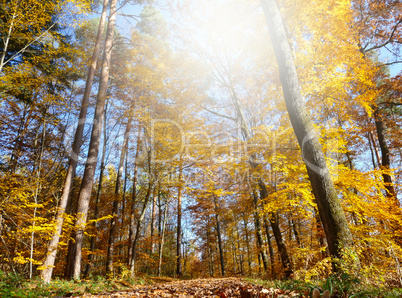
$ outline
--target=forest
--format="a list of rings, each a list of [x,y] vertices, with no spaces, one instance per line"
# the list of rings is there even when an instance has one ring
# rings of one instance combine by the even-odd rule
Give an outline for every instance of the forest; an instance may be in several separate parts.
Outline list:
[[[314,288],[326,289],[336,298],[360,293],[360,297],[399,297],[402,293],[402,127],[402,3],[398,0],[235,0],[231,1],[159,0],[0,0],[0,297],[45,297],[51,293],[98,293],[106,290],[93,288],[95,284],[130,286],[157,278],[169,280],[207,279],[236,277],[254,284],[274,282],[273,288],[305,287],[298,294],[309,296]],[[76,292],[60,288],[78,286],[93,283]],[[216,297],[231,297],[226,294],[214,293]]]

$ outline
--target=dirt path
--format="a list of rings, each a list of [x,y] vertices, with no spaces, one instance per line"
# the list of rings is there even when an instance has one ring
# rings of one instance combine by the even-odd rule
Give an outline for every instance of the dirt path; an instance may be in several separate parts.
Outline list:
[[[237,278],[209,278],[207,279],[202,279],[184,280],[160,283],[152,284],[154,285],[139,286],[130,290],[95,295],[87,294],[81,297],[86,298],[107,298],[130,297],[221,297],[219,298],[234,297],[248,298],[255,297],[299,297],[298,293],[276,289],[266,289],[261,286],[252,285]]]

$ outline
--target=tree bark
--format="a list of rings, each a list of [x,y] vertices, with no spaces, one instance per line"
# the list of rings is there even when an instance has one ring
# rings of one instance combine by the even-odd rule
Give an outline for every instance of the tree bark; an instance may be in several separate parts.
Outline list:
[[[168,208],[168,196],[166,196],[165,204],[165,208],[163,217],[163,221],[161,229],[161,238],[159,248],[159,252],[158,271],[158,276],[161,276],[162,272],[162,263],[163,251],[165,232],[166,228],[166,224]]]
[[[216,229],[218,238],[218,242],[220,257],[221,270],[222,276],[225,276],[225,267],[223,251],[223,247],[220,228],[219,214],[218,203],[218,199],[216,195],[213,195],[215,210]]]
[[[55,261],[64,219],[64,214],[69,198],[76,169],[79,153],[81,147],[84,128],[92,85],[97,65],[97,61],[101,46],[101,38],[103,33],[106,17],[108,4],[109,0],[104,0],[101,16],[96,39],[94,51],[92,56],[87,78],[84,94],[81,105],[78,125],[75,134],[71,155],[61,198],[60,199],[59,206],[55,222],[55,230],[49,243],[45,260],[42,266],[45,268],[41,273],[41,277],[46,283],[50,282]]]
[[[130,262],[130,267],[131,277],[134,277],[135,269],[135,261],[137,249],[137,246],[141,231],[141,226],[143,221],[145,217],[145,215],[148,205],[152,187],[152,181],[150,180],[148,184],[148,188],[143,207],[141,214],[137,222],[136,234],[135,235],[132,246],[132,256]]]
[[[251,256],[250,245],[249,234],[247,220],[244,212],[243,214],[243,218],[245,233],[246,243],[247,253],[248,269],[248,274],[251,274],[252,269],[251,264]]]
[[[5,57],[7,53],[8,46],[11,36],[12,31],[14,26],[14,22],[16,17],[16,11],[15,11],[12,16],[12,17],[8,32],[5,41],[3,38],[3,44],[4,44],[3,48],[3,52],[0,59],[0,72],[1,74],[4,64]]]
[[[129,265],[131,261],[132,257],[133,239],[135,223],[135,211],[137,196],[137,192],[136,188],[137,188],[138,166],[138,161],[139,151],[141,132],[141,128],[140,126],[138,133],[137,141],[137,145],[134,164],[133,182],[132,199],[130,215],[129,232],[128,246],[127,265]]]
[[[264,221],[266,233],[268,245],[268,247],[270,258],[271,274],[274,275],[274,253],[271,240],[271,236],[269,232],[269,227],[268,220],[265,215],[264,217]]]
[[[144,201],[144,203],[143,208],[140,216],[137,221],[137,223],[136,234],[132,244],[132,255],[130,261],[130,267],[131,277],[134,277],[135,271],[135,261],[137,249],[137,245],[140,235],[142,222],[143,222],[148,205],[153,185],[153,181],[151,173],[151,152],[152,151],[148,150],[148,173],[149,177],[148,188]]]
[[[113,257],[115,240],[117,216],[118,211],[119,197],[120,189],[124,166],[124,161],[126,154],[131,126],[132,117],[129,117],[124,136],[121,152],[118,170],[116,179],[116,183],[113,203],[112,212],[112,217],[110,226],[107,257],[106,268],[106,274],[113,277]]]
[[[36,187],[34,197],[34,201],[35,205],[34,210],[32,226],[31,238],[30,249],[29,273],[29,279],[31,280],[32,279],[33,269],[33,262],[34,242],[34,238],[35,232],[34,228],[36,223],[36,217],[38,200],[38,196],[41,189],[41,184],[42,186],[40,179],[42,166],[42,162],[44,147],[46,132],[46,120],[44,117],[43,124],[42,139],[41,141],[39,158],[38,163]],[[35,142],[36,144],[36,139]]]
[[[396,192],[393,183],[391,175],[386,171],[390,171],[390,154],[388,146],[386,142],[384,129],[384,125],[378,107],[374,111],[374,117],[376,128],[378,140],[380,146],[381,154],[381,160],[382,174],[387,197],[393,199],[399,206],[399,203],[396,196]]]
[[[69,261],[73,264],[73,271],[69,276],[70,278],[79,279],[81,270],[82,252],[85,224],[86,223],[89,204],[97,162],[102,124],[104,108],[105,104],[107,87],[108,87],[109,72],[112,50],[114,30],[114,25],[116,17],[116,6],[117,0],[111,0],[109,19],[107,29],[100,82],[98,96],[95,111],[90,142],[86,164],[78,201],[77,212],[77,218],[75,222],[75,248],[72,257]]]
[[[157,205],[156,198],[157,200],[156,193],[156,188],[155,186],[153,193],[152,207],[151,218],[151,227],[150,231],[151,249],[151,253],[152,255],[155,251],[155,243],[154,238],[155,228],[156,210],[156,203]]]
[[[279,9],[275,0],[261,0],[261,4],[264,12],[270,35],[279,69],[280,80],[290,120],[299,143],[307,169],[308,174],[316,201],[327,239],[329,250],[332,257],[337,258],[342,258],[342,250],[351,248],[353,244],[352,236],[344,213],[335,189],[334,185],[327,167],[325,157],[320,144],[314,127],[307,110],[302,96],[295,65],[290,46],[288,42]],[[339,269],[334,265],[335,270]]]
[[[264,248],[264,244],[261,226],[261,221],[257,208],[259,204],[258,203],[258,196],[255,190],[253,188],[253,196],[254,202],[253,200],[254,212],[255,229],[257,240],[257,248],[260,255],[261,256],[264,269],[265,273],[268,269],[268,259]]]
[[[106,103],[104,114],[103,129],[104,135],[104,139],[102,153],[101,161],[99,178],[97,192],[95,202],[95,207],[94,216],[95,222],[93,223],[94,233],[90,238],[90,253],[88,257],[88,261],[85,269],[84,276],[88,277],[91,269],[94,258],[95,245],[96,243],[97,229],[98,225],[96,221],[99,217],[99,203],[102,187],[104,174],[107,142],[106,123],[107,125],[107,107],[108,103]]]
[[[289,256],[287,250],[286,246],[283,240],[282,234],[280,230],[279,223],[279,218],[277,214],[278,213],[270,212],[269,215],[269,219],[271,226],[281,259],[283,267],[285,271],[285,276],[288,278],[293,273],[291,264]],[[268,192],[266,187],[264,183],[260,181],[259,185],[260,189],[260,199],[263,200],[268,197]]]
[[[177,259],[176,260],[176,265],[177,267],[176,272],[177,276],[181,277],[183,273],[182,270],[182,254],[181,250],[182,240],[182,228],[181,224],[182,214],[182,208],[181,210],[182,200],[181,196],[182,194],[182,184],[181,186],[182,180],[182,165],[180,162],[179,171],[178,191],[177,214],[177,238],[176,255]]]
[[[299,233],[296,226],[295,221],[294,221],[292,213],[290,213],[290,223],[292,227],[293,231],[296,241],[300,247],[301,243]]]

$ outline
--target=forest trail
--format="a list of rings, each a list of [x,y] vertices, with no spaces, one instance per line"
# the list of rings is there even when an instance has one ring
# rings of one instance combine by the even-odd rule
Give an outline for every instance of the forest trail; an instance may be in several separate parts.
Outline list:
[[[259,286],[253,285],[238,278],[230,277],[228,278],[211,278],[173,281],[171,282],[162,281],[152,285],[137,286],[131,290],[119,291],[108,293],[104,293],[95,295],[91,294],[86,294],[81,298],[107,298],[130,297],[215,297],[219,298],[234,297],[248,298],[255,297],[300,297],[300,293],[271,288],[269,289]]]

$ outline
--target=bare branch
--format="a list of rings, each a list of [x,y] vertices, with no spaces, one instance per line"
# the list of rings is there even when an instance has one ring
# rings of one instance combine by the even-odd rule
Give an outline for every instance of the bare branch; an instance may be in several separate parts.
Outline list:
[[[202,108],[211,113],[220,117],[221,117],[237,122],[237,119],[234,118],[226,115],[223,115],[214,111],[211,110],[204,106],[202,106]]]

